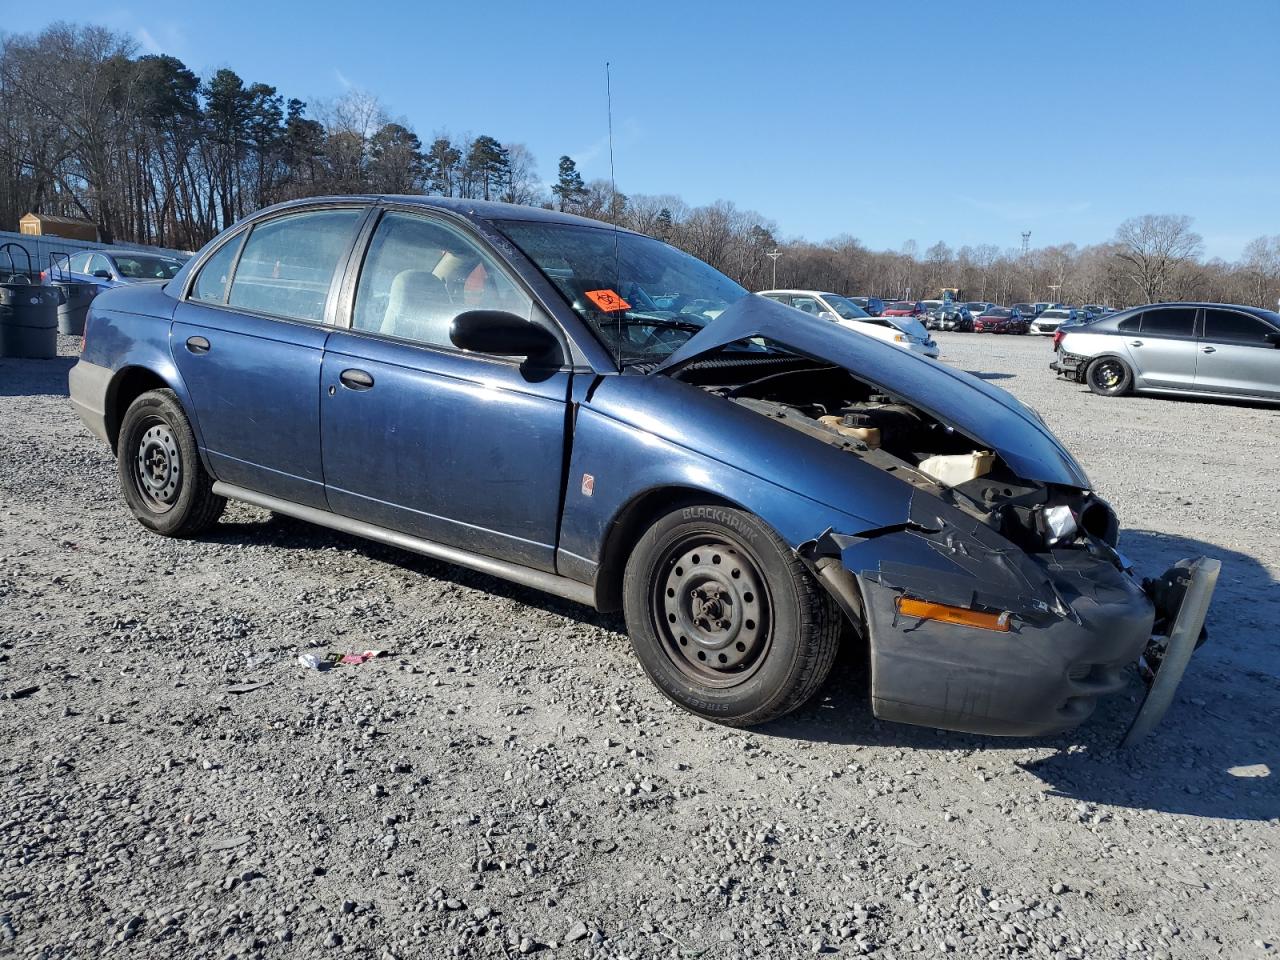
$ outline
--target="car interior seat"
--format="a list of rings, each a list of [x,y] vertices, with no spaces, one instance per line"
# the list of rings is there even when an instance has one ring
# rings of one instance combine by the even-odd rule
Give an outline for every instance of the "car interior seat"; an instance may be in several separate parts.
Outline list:
[[[457,312],[444,282],[431,271],[416,269],[400,271],[392,281],[386,310],[380,329],[381,333],[437,345],[450,346],[449,328]]]

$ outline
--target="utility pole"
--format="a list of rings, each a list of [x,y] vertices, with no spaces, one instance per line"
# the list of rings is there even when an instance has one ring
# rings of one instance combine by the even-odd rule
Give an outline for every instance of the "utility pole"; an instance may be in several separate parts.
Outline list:
[[[777,277],[776,273],[777,267],[777,260],[783,253],[776,248],[770,251],[765,254],[772,260],[772,282],[771,289],[777,289]]]

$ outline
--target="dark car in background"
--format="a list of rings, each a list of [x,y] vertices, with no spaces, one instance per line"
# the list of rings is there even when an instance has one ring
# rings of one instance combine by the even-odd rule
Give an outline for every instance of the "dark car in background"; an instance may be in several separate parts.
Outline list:
[[[886,304],[882,299],[875,297],[850,297],[849,299],[870,316],[874,317],[878,317],[882,315],[885,309]]]
[[[974,317],[970,312],[967,304],[954,301],[945,301],[932,311],[932,329],[961,332],[969,332],[973,330]]]
[[[974,332],[981,333],[1010,334],[1025,334],[1029,328],[1019,308],[994,307],[979,316],[974,322]]]
[[[1016,310],[1021,318],[1028,323],[1035,319],[1043,309],[1047,309],[1050,305],[1048,304],[1016,303],[1010,309]]]
[[[1094,393],[1109,397],[1134,392],[1280,401],[1280,313],[1259,308],[1217,303],[1163,303],[1148,305],[1105,316],[1090,323],[1061,329],[1055,337],[1056,360],[1050,365],[1061,377],[1087,384]]]
[[[81,251],[44,272],[41,276],[48,279],[64,279],[95,284],[102,290],[129,284],[151,281],[167,282],[178,273],[185,261],[172,256],[132,251],[113,250]]]
[[[114,450],[124,503],[142,526],[169,537],[195,537],[215,523],[229,498],[496,576],[603,610],[622,610],[637,659],[664,695],[698,715],[730,725],[758,724],[796,708],[823,685],[846,626],[869,647],[872,709],[881,718],[991,734],[1034,735],[1069,729],[1090,715],[1098,698],[1125,686],[1124,668],[1149,649],[1168,602],[1147,592],[1117,551],[1118,520],[1077,462],[1032,410],[986,381],[757,295],[670,244],[606,224],[527,206],[421,197],[324,197],[274,206],[230,227],[166,284],[127,285],[102,293],[91,305],[83,353],[70,374],[71,403],[91,430]]]

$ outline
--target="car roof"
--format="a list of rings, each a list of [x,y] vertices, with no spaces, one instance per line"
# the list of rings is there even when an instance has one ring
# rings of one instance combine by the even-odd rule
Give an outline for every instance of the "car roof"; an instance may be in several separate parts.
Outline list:
[[[368,194],[316,196],[283,202],[256,212],[246,219],[256,219],[261,215],[301,207],[338,202],[356,202],[367,203],[386,202],[442,210],[476,220],[495,221],[524,221],[575,224],[639,235],[634,231],[605,222],[564,212],[526,205],[480,200],[422,195]]]

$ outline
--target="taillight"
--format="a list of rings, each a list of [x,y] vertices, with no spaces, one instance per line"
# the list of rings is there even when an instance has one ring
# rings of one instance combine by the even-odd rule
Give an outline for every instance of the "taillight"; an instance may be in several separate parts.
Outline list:
[[[1060,329],[1055,331],[1053,337],[1053,348],[1056,353],[1059,349],[1060,345],[1065,336],[1065,332]]]

